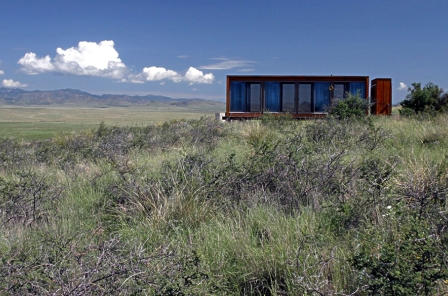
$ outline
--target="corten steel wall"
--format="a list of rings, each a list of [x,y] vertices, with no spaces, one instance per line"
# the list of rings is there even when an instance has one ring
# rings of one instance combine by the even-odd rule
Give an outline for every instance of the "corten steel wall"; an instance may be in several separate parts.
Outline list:
[[[372,80],[371,93],[371,102],[374,103],[371,109],[371,114],[384,115],[391,115],[392,109],[392,83],[390,78],[377,78]]]
[[[254,76],[238,75],[234,76],[227,76],[226,95],[226,108],[225,119],[237,119],[254,118],[262,116],[263,112],[230,112],[231,92],[231,82],[244,82],[253,83],[274,82],[297,83],[326,82],[333,83],[365,82],[365,93],[361,94],[365,99],[369,97],[369,76],[268,76],[264,75],[260,76],[252,75]],[[297,113],[297,95],[295,98],[296,112],[290,114],[295,118],[320,118],[326,116],[326,113],[320,112]],[[268,112],[271,114],[285,114],[285,112]],[[261,94],[262,98],[260,102],[264,103],[264,95]]]

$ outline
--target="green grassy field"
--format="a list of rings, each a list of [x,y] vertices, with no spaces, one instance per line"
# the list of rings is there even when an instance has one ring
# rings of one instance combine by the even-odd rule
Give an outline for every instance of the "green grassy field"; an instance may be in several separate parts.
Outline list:
[[[448,295],[448,115],[404,117],[399,116],[362,118],[358,120],[340,120],[330,117],[323,120],[300,121],[266,116],[260,120],[232,123],[217,121],[200,113],[190,113],[193,119],[179,122],[165,120],[186,117],[185,113],[121,108],[99,109],[14,108],[1,110],[3,130],[27,130],[26,138],[0,138],[0,295],[404,295]],[[48,140],[26,140],[52,135],[57,134]],[[66,128],[52,130],[58,124]],[[76,126],[85,132],[75,133]]]
[[[145,107],[122,107],[100,108],[62,107],[32,107],[0,106],[0,137],[8,137],[28,139],[43,139],[51,137],[60,133],[69,133],[92,129],[97,127],[102,122],[109,125],[141,125],[156,124],[167,121],[185,119],[197,119],[203,116],[214,116],[214,110],[207,110],[203,111],[175,109],[161,109]]]

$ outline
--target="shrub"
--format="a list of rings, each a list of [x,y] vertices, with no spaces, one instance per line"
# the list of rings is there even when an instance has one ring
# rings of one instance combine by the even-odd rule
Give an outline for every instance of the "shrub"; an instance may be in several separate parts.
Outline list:
[[[436,166],[426,162],[423,166],[410,166],[410,172],[404,176],[397,176],[395,189],[397,194],[396,202],[391,201],[390,205],[380,208],[384,220],[384,224],[366,228],[360,231],[354,254],[352,258],[352,264],[358,271],[361,285],[366,285],[366,290],[372,295],[439,295],[440,291],[436,291],[438,282],[448,279],[448,256],[446,252],[448,241],[446,206],[446,190],[447,186],[446,161]]]
[[[415,115],[415,114],[414,110],[408,107],[404,107],[400,109],[399,110],[399,114],[402,116],[407,117],[411,117]]]
[[[30,226],[47,220],[50,215],[51,211],[57,204],[63,193],[63,189],[56,186],[52,186],[42,177],[32,172],[18,172],[19,181],[7,181],[0,177],[0,203],[1,209],[0,222],[5,226],[8,224],[21,224],[25,226]]]
[[[147,252],[141,244],[131,241],[125,242],[118,236],[113,236],[103,241],[91,233],[80,233],[67,239],[51,233],[43,233],[38,238],[39,247],[28,245],[18,247],[11,251],[10,257],[4,256],[0,269],[0,295],[7,295],[211,295],[214,291],[204,291],[209,276],[203,272],[200,259],[194,251],[182,254],[169,246],[161,246],[152,252]]]
[[[360,97],[359,93],[354,95],[348,92],[346,98],[342,99],[338,99],[334,101],[328,112],[330,115],[338,119],[357,118],[361,118],[366,116],[369,107],[369,103],[364,99]]]
[[[410,217],[406,220],[393,217],[394,213],[390,213],[392,220],[387,230],[373,229],[368,229],[360,235],[361,239],[351,261],[353,266],[358,270],[361,284],[365,286],[370,295],[434,295],[438,280],[445,280],[448,276],[446,246],[447,248],[447,235],[438,236],[427,229],[424,221]],[[404,214],[398,210],[397,216]]]
[[[406,97],[406,99],[399,103],[404,108],[400,110],[400,114],[405,115],[409,115],[410,112],[409,109],[413,111],[415,114],[422,113],[427,113],[432,111],[436,111],[441,112],[446,111],[448,107],[448,93],[443,94],[443,89],[439,88],[439,86],[429,82],[422,88],[420,83],[413,83],[412,86],[414,88],[407,88],[409,93]]]

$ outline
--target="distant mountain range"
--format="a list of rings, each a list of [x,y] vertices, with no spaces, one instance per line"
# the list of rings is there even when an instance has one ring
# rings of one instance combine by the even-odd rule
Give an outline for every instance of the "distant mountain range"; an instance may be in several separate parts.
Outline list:
[[[46,91],[34,90],[36,91],[27,91],[16,88],[0,88],[0,105],[37,106],[48,106],[52,105],[63,106],[78,106],[101,107],[111,107],[115,106],[126,107],[138,105],[144,105],[152,107],[160,107],[166,109],[174,108],[175,109],[183,109],[225,110],[225,103],[213,100],[199,99],[176,99],[164,96],[152,95],[140,96],[118,95],[109,94],[97,95],[91,94],[80,90],[72,89],[66,89]]]

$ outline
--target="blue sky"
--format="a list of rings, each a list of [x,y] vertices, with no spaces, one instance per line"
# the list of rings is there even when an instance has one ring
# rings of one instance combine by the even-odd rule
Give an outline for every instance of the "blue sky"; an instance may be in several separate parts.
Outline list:
[[[393,101],[398,102],[405,98],[408,86],[415,82],[432,82],[448,90],[448,0],[373,1],[349,0],[307,1],[187,0],[0,0],[0,86],[21,88],[27,90],[44,90],[72,88],[99,94],[107,93],[136,95],[157,94],[178,98],[201,98],[224,99],[226,75],[250,74],[265,75],[366,75],[372,78],[391,77],[393,82]]]

